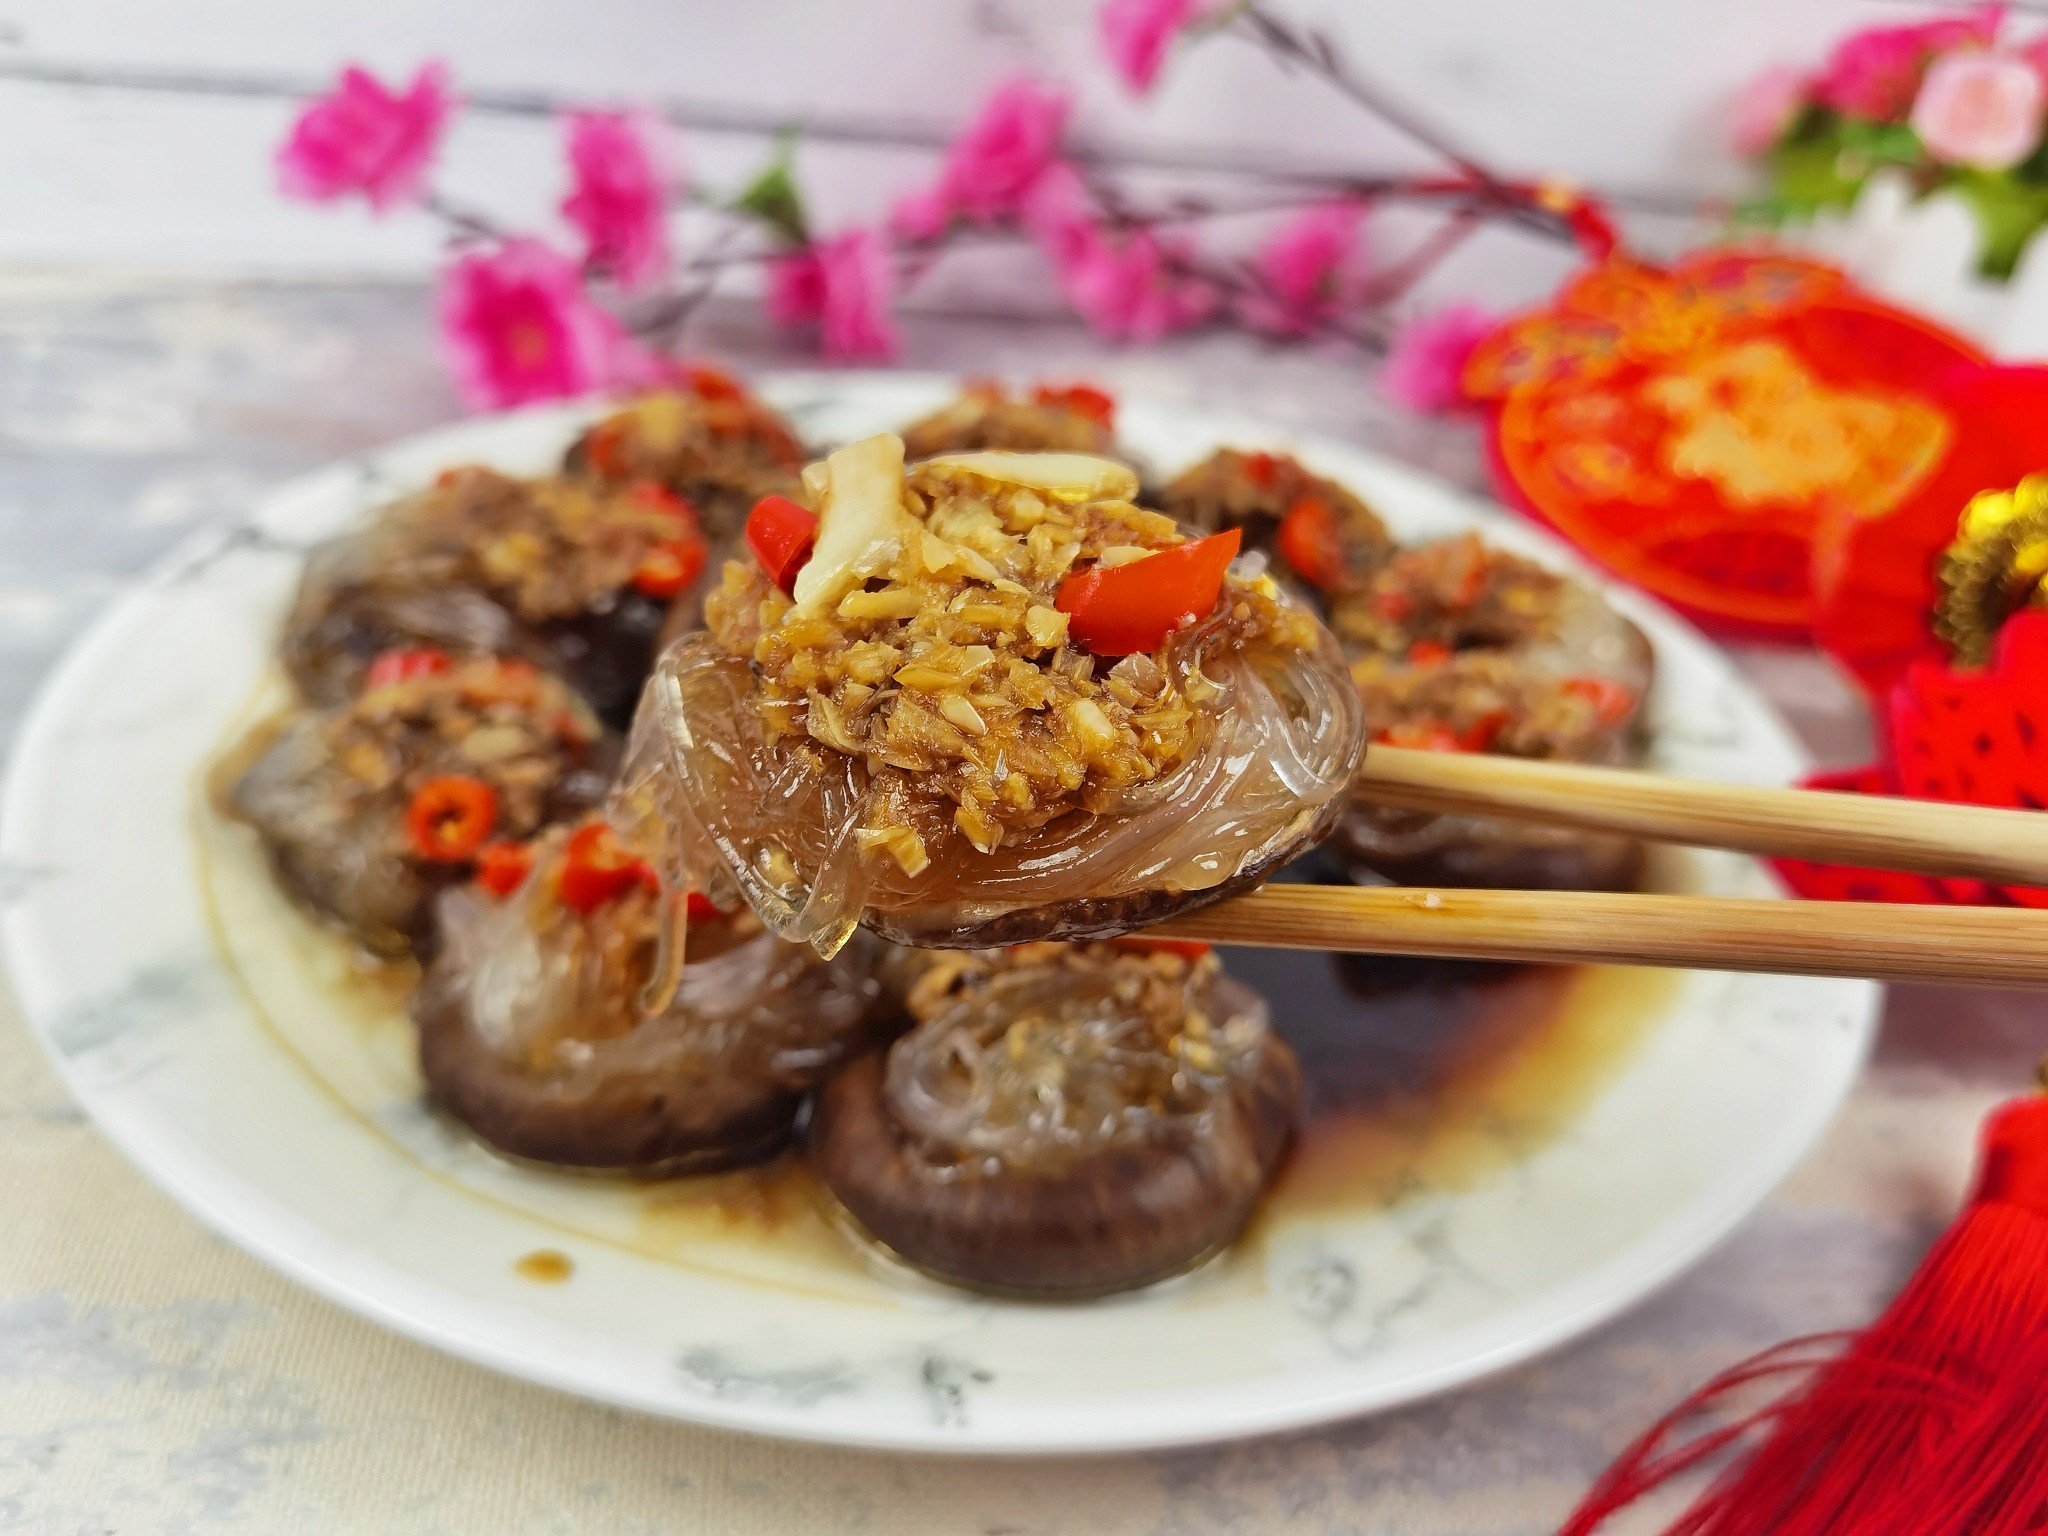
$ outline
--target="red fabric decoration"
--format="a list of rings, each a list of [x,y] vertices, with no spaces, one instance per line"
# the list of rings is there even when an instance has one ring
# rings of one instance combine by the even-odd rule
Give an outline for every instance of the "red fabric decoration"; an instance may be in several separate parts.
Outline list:
[[[2028,474],[2048,468],[2048,368],[1986,366],[1953,371],[1929,389],[1955,427],[1955,437],[1937,470],[1886,514],[1846,502],[1833,508],[1820,526],[1814,550],[1814,635],[1820,646],[1843,663],[1874,696],[1883,696],[1914,657],[1942,653],[1929,624],[1936,596],[1935,559],[1956,537],[1959,517],[1972,497],[1983,490],[2009,488]]]
[[[1991,889],[1980,882],[1939,879],[1924,875],[1779,858],[1768,861],[1787,886],[1799,897],[1818,900],[1879,902],[1909,904],[1981,904],[1994,900]],[[1801,781],[1802,787],[1848,793],[1895,795],[1900,791],[1884,765],[1871,765],[1863,768],[1814,774]]]
[[[2010,1536],[2041,1529],[2048,1492],[2048,1458],[2040,1455],[2048,1429],[2048,1293],[2048,1097],[2007,1103],[1984,1129],[1978,1185],[1968,1205],[1885,1313],[1859,1337],[1823,1336],[1778,1346],[1715,1378],[1621,1454],[1562,1528],[1559,1536],[1591,1536],[1616,1512],[1676,1476],[1734,1447],[1737,1457],[1665,1532],[1669,1536]],[[1679,1434],[1698,1416],[1723,1409],[1731,1398],[1789,1376],[1792,1388],[1730,1422],[1681,1441]]]
[[[1467,394],[1494,407],[1489,451],[1501,495],[1550,524],[1611,570],[1718,627],[1799,637],[1812,624],[1812,552],[1817,522],[1831,505],[1887,514],[1914,494],[1949,450],[1955,424],[1926,385],[1951,371],[1985,361],[1968,341],[1854,290],[1833,268],[1787,256],[1709,250],[1662,270],[1616,255],[1573,278],[1551,306],[1509,322],[1477,348],[1463,375]]]
[[[1885,706],[1890,751],[1885,761],[1860,769],[1809,777],[1807,787],[2029,809],[2048,807],[2048,642],[2048,610],[2017,613],[2001,628],[1988,669],[1953,668],[1928,655],[1914,661],[1894,684]],[[1776,859],[1772,865],[1797,895],[1822,899],[2048,906],[2048,888],[2009,886]]]

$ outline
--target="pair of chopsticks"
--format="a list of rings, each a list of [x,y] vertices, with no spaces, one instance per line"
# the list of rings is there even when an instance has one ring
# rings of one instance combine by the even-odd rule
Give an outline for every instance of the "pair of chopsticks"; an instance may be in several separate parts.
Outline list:
[[[2048,987],[2048,909],[1757,900],[1685,895],[1272,885],[1148,930],[1160,935],[1235,944],[1480,959],[1648,965],[2009,987]],[[1702,847],[2005,883],[2048,886],[2048,813],[1849,794],[1683,780],[1640,772],[1371,746],[1357,788],[1379,804],[1422,811],[1479,814]]]

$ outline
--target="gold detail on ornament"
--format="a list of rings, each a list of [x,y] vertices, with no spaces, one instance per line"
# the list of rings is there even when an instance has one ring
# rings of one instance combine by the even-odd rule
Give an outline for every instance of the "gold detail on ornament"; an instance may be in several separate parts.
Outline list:
[[[1938,592],[1933,621],[1936,635],[1950,647],[1958,664],[1973,667],[1986,665],[1999,628],[2015,613],[2026,607],[2048,607],[2048,473],[2025,476],[2013,489],[1981,492],[1970,500],[1958,523],[1958,539],[1943,553],[1937,567]]]
[[[1823,493],[1841,493],[1868,517],[1889,512],[1927,474],[1947,445],[1950,428],[1941,412],[1911,396],[1886,396],[1833,389],[1809,371],[1796,353],[1774,338],[1757,338],[1666,363],[1667,371],[1643,386],[1642,397],[1665,412],[1672,422],[1661,456],[1672,475],[1710,482],[1728,506],[1737,509],[1804,503]]]

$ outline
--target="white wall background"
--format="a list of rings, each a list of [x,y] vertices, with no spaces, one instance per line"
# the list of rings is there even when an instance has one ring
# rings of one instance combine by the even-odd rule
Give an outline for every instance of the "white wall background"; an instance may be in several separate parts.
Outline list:
[[[300,207],[274,196],[268,156],[291,112],[275,94],[207,95],[139,88],[163,74],[217,76],[226,90],[325,80],[344,58],[399,72],[439,54],[470,87],[533,88],[598,102],[661,99],[760,119],[815,114],[919,125],[941,136],[1000,75],[1026,64],[1081,84],[1078,133],[1102,145],[1272,157],[1307,166],[1369,171],[1422,164],[1408,146],[1311,81],[1282,77],[1244,45],[1218,40],[1179,60],[1151,102],[1128,103],[1095,59],[1092,0],[18,0],[0,0],[0,260],[199,267],[261,273],[419,273],[433,261],[437,236],[425,220]],[[1625,196],[1684,200],[1737,190],[1742,174],[1720,144],[1727,102],[1742,79],[1771,58],[1814,59],[1844,29],[1917,14],[1888,0],[1273,0],[1295,17],[1331,26],[1374,74],[1504,172],[1560,175]],[[473,114],[453,136],[443,181],[449,190],[513,219],[544,220],[561,187],[552,130],[541,121]],[[929,159],[921,150],[812,145],[801,163],[825,225],[874,215]],[[1560,270],[1560,257],[1501,234],[1459,258],[1438,287],[1542,290]],[[736,181],[764,150],[758,133],[692,133],[691,160],[707,182]],[[1671,230],[1647,215],[1637,228],[1653,244]]]

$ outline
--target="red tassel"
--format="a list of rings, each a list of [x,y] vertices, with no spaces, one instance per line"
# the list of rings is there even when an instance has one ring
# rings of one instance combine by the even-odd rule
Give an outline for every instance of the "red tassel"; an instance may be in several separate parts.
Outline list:
[[[1589,1536],[1615,1513],[1682,1472],[1749,1442],[1664,1536],[2013,1536],[2048,1528],[2048,1096],[2003,1105],[1985,1125],[1979,1180],[1969,1203],[1887,1311],[1861,1336],[1833,1335],[1783,1344],[1713,1379],[1622,1454],[1558,1534]],[[1697,1417],[1789,1376],[1794,1384],[1775,1398],[1682,1442],[1678,1432]]]

